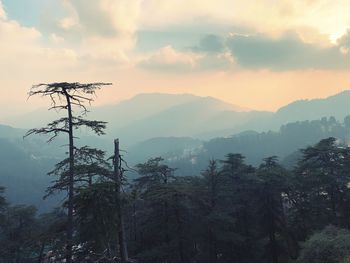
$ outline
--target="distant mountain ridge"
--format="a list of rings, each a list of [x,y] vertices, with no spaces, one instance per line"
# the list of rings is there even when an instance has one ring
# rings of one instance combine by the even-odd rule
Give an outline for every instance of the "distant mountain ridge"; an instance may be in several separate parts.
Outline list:
[[[145,93],[143,93],[115,104],[93,107],[90,110],[88,117],[92,119],[105,119],[111,122],[110,125],[115,125],[119,127],[124,126],[138,120],[149,117],[171,108],[179,105],[193,102],[196,103],[199,101],[207,101],[216,102],[217,105],[221,104],[222,109],[240,112],[250,111],[249,109],[228,103],[212,97],[202,97],[190,94]],[[7,119],[3,122],[14,127],[25,128],[29,128],[39,126],[45,124],[57,116],[57,112],[53,111],[49,111],[44,108],[28,113]]]
[[[279,109],[276,113],[277,118],[282,119],[287,122],[310,120],[318,119],[322,117],[328,117],[333,116],[337,119],[342,119],[346,116],[350,114],[350,90],[347,90],[326,98],[315,99],[309,100],[299,100],[289,104]]]
[[[111,105],[93,107],[87,118],[107,121],[107,139],[119,137],[128,146],[156,137],[192,137],[205,140],[217,137],[225,137],[248,130],[254,130],[260,132],[271,130],[277,131],[281,125],[291,122],[307,120],[314,120],[332,116],[340,120],[350,113],[350,91],[345,91],[328,98],[296,101],[280,108],[277,112],[255,111],[237,106],[212,97],[201,97],[189,94],[170,94],[156,93],[140,94],[130,99]],[[41,110],[7,121],[15,126],[27,128],[42,126],[53,119],[57,118],[57,113]]]
[[[25,134],[26,130],[17,128],[14,128],[10,126],[6,125],[1,125],[0,123],[0,138],[10,138],[23,136]]]
[[[173,94],[152,93],[148,94],[140,94],[132,98],[113,105],[93,107],[86,118],[100,120],[108,122],[106,134],[108,138],[123,138],[124,143],[129,145],[149,139],[153,137],[171,136],[184,137],[189,136],[198,137],[202,134],[210,133],[219,130],[235,128],[246,120],[240,116],[249,115],[248,109],[224,102],[218,99],[210,97],[201,97],[189,94]],[[59,116],[55,111],[39,110],[7,121],[18,127],[30,128],[42,126]],[[220,116],[228,112],[238,113],[228,121]]]
[[[200,134],[207,132],[213,132],[218,129],[231,128],[241,125],[245,120],[239,117],[250,113],[247,113],[242,111],[238,112],[237,110],[243,110],[235,105],[228,104],[216,99],[208,97],[201,98],[201,97],[194,100],[176,105],[175,105],[141,120],[132,123],[117,130],[112,130],[116,135],[119,134],[121,138],[126,138],[131,141],[138,142],[149,139],[153,137],[165,137],[169,136],[184,137],[188,136],[200,138]],[[237,112],[237,115],[229,120],[220,118],[220,116],[228,112]]]

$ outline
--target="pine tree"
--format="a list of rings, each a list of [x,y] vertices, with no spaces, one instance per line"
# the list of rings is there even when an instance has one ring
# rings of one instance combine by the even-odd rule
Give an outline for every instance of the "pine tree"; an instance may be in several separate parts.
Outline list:
[[[283,254],[288,255],[289,243],[289,239],[287,227],[287,223],[285,219],[285,214],[284,207],[285,201],[283,199],[287,190],[287,173],[285,169],[278,164],[277,156],[265,158],[257,171],[258,178],[261,180],[258,188],[257,195],[259,201],[257,203],[261,229],[263,238],[266,236],[268,240],[266,254],[267,262],[271,262],[276,263],[280,262]]]
[[[102,134],[106,124],[105,122],[88,120],[80,116],[74,116],[73,106],[81,110],[84,115],[87,112],[86,103],[91,103],[96,90],[105,85],[109,85],[109,83],[89,83],[85,84],[61,82],[59,83],[39,84],[33,86],[29,93],[29,96],[38,96],[49,97],[53,106],[49,109],[59,110],[63,110],[66,112],[67,116],[51,122],[45,127],[36,129],[32,129],[27,132],[26,136],[33,134],[48,134],[52,136],[47,140],[51,141],[60,134],[64,134],[68,135],[69,159],[68,186],[68,212],[66,256],[66,263],[72,263],[73,231],[74,233],[73,217],[73,205],[74,191],[75,167],[74,151],[75,153],[74,134],[74,130],[84,127],[88,128],[98,135]]]
[[[211,160],[206,170],[202,172],[201,177],[194,178],[193,183],[193,198],[195,201],[195,209],[193,212],[194,219],[197,223],[195,228],[197,233],[198,239],[201,249],[199,257],[201,261],[214,263],[218,262],[218,258],[220,253],[220,238],[224,231],[221,226],[226,225],[222,215],[225,215],[226,205],[222,198],[223,182],[222,172],[221,174],[218,169],[217,161]]]
[[[294,224],[301,231],[295,231],[300,234],[300,240],[305,240],[309,234],[316,229],[320,229],[331,223],[338,226],[350,228],[350,217],[348,206],[350,203],[350,193],[348,185],[350,180],[350,149],[346,146],[338,144],[336,138],[327,138],[314,145],[301,150],[302,156],[295,170],[290,198],[294,205]]]
[[[139,211],[138,229],[140,233],[139,243],[135,245],[139,248],[137,257],[140,262],[156,262],[183,263],[190,262],[193,258],[195,254],[194,244],[192,236],[191,222],[190,197],[188,189],[190,177],[176,177],[174,174],[174,169],[163,163],[163,158],[155,158],[136,166],[140,175],[135,181],[135,186],[140,194],[140,199],[142,207]]]
[[[231,233],[227,242],[224,255],[227,255],[229,260],[236,260],[242,262],[248,262],[257,255],[251,252],[254,251],[254,236],[256,223],[254,199],[257,183],[257,179],[255,175],[255,170],[252,166],[245,164],[244,160],[245,158],[240,154],[228,154],[225,159],[221,161],[223,165],[220,171],[224,177],[223,198],[226,199],[227,204],[227,208],[230,212],[231,224],[232,225],[226,235]],[[249,253],[249,259],[247,256]]]

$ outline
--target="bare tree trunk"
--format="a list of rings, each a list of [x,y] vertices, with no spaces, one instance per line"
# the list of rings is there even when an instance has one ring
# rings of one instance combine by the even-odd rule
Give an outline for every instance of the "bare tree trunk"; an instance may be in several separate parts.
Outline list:
[[[214,233],[213,228],[210,224],[209,226],[209,253],[210,263],[214,263],[217,262],[217,245],[216,238]],[[212,169],[210,171],[210,190],[211,188],[210,197],[210,212],[211,214],[214,210],[216,206],[216,197],[217,193],[216,186],[216,178],[213,176],[216,176],[215,171],[216,170]],[[212,168],[215,164],[215,162],[211,161]]]
[[[42,263],[43,259],[44,252],[45,246],[45,241],[43,241],[41,245],[41,246],[38,259],[38,263]]]
[[[136,245],[137,242],[137,225],[136,210],[136,205],[137,204],[133,203],[133,218],[132,216],[133,220],[134,236],[133,238]]]
[[[281,210],[281,218],[283,226],[282,227],[282,232],[286,241],[288,254],[291,259],[295,260],[297,257],[297,244],[295,241],[294,235],[290,233],[290,232],[287,227],[287,222],[285,210],[282,197],[279,199]]]
[[[278,263],[278,256],[276,236],[276,228],[275,221],[274,217],[272,213],[274,207],[273,206],[273,202],[272,197],[268,196],[267,199],[269,206],[270,211],[269,235],[269,239],[271,255],[272,263]]]
[[[117,138],[114,142],[115,149],[114,158],[114,169],[116,184],[117,211],[118,219],[118,239],[119,251],[121,259],[121,263],[127,263],[128,261],[127,244],[126,244],[124,228],[122,212],[121,195],[121,183],[122,185],[120,166],[120,158],[119,141]]]
[[[164,222],[165,238],[165,243],[168,245],[170,243],[169,230],[169,210],[168,203],[166,200],[164,203]]]
[[[180,216],[179,205],[179,201],[177,195],[175,196],[176,204],[175,215],[176,219],[178,236],[178,248],[179,258],[181,263],[185,263],[185,257],[183,239],[183,227],[182,222]]]
[[[92,176],[90,173],[88,176],[88,186],[91,187],[92,185]]]
[[[69,132],[69,175],[68,198],[68,210],[67,233],[67,244],[66,261],[67,263],[71,263],[72,261],[72,257],[73,235],[73,208],[74,186],[74,149],[73,128],[72,111],[70,99],[68,94],[66,91],[65,96],[66,94],[67,104]]]

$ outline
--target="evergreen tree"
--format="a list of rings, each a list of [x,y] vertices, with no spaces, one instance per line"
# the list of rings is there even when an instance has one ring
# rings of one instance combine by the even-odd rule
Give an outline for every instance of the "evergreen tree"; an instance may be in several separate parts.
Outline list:
[[[237,229],[237,225],[238,221],[236,216],[241,211],[243,215],[243,210],[238,211],[238,206],[243,207],[243,204],[239,203],[237,193],[231,190],[233,188],[231,175],[236,173],[228,170],[233,169],[246,167],[244,163],[242,155],[230,155],[226,161],[224,167],[218,167],[218,161],[211,160],[206,170],[201,173],[201,177],[197,177],[193,178],[192,194],[195,201],[195,208],[192,214],[195,222],[194,227],[196,230],[196,237],[198,244],[198,258],[199,262],[225,262],[238,259],[242,262],[248,261],[248,257],[238,251],[240,246],[244,247],[246,244],[243,236],[245,232]],[[237,166],[226,166],[228,162],[237,164]],[[254,254],[249,254],[250,259],[254,258]],[[252,215],[252,211],[248,212]]]
[[[220,254],[219,247],[220,238],[225,231],[221,226],[225,224],[222,216],[225,212],[225,206],[221,198],[221,191],[223,186],[222,175],[218,170],[217,161],[211,160],[209,163],[208,168],[202,173],[202,177],[194,181],[194,195],[196,202],[196,208],[195,212],[200,216],[195,217],[198,222],[198,233],[200,248],[200,260],[204,262],[209,262],[213,263],[218,262],[219,256]]]
[[[51,141],[61,133],[68,135],[69,157],[68,184],[67,190],[68,194],[68,204],[67,208],[68,212],[67,223],[67,242],[66,263],[72,263],[73,234],[74,232],[73,217],[73,203],[74,193],[75,167],[74,150],[75,152],[74,135],[74,130],[84,127],[88,128],[98,135],[102,134],[106,124],[105,122],[87,120],[80,116],[74,116],[73,106],[81,109],[84,115],[87,111],[85,103],[90,103],[94,100],[92,97],[97,89],[104,85],[110,85],[106,83],[91,83],[85,84],[61,82],[59,83],[39,84],[33,86],[29,93],[29,96],[39,96],[50,97],[52,105],[50,109],[66,111],[67,116],[51,122],[45,127],[37,129],[32,129],[27,132],[26,136],[33,134],[48,134],[52,136],[48,139]]]
[[[257,179],[255,175],[255,170],[252,166],[245,164],[244,157],[240,154],[228,154],[226,158],[220,162],[223,164],[220,172],[221,172],[224,178],[223,197],[226,201],[226,209],[228,209],[230,217],[230,222],[227,222],[226,241],[225,250],[222,254],[222,262],[229,260],[244,262],[248,262],[259,255],[253,253],[256,239],[254,236],[256,223],[254,198],[257,184]]]
[[[76,212],[76,217],[78,237],[79,243],[83,245],[78,252],[77,259],[84,262],[97,262],[95,261],[111,262],[117,255],[116,251],[118,218],[116,208],[115,187],[112,182],[104,181],[106,182],[97,182],[92,184],[87,187],[79,189],[74,199],[74,208]]]
[[[181,263],[190,262],[195,253],[193,242],[191,238],[189,197],[187,187],[189,185],[188,178],[184,177],[180,178],[175,177],[173,173],[175,169],[171,168],[163,163],[163,158],[155,158],[137,166],[140,177],[135,180],[135,186],[140,193],[140,198],[142,207],[139,213],[138,227],[140,237],[137,243],[138,253],[137,257],[140,262],[179,262]]]
[[[105,152],[101,150],[85,146],[80,148],[75,148],[74,155],[75,164],[74,187],[74,191],[77,191],[82,188],[90,187],[94,183],[100,181],[112,180],[112,176],[111,167],[105,159]],[[50,171],[47,175],[58,177],[47,190],[47,196],[51,195],[57,192],[65,191],[69,186],[69,172],[70,160],[71,159],[67,158],[56,164],[54,170]]]
[[[295,171],[295,177],[293,181],[293,190],[290,197],[295,206],[295,220],[302,234],[300,236],[303,241],[314,229],[321,229],[327,225],[332,224],[343,227],[349,228],[349,213],[348,208],[350,199],[349,198],[350,164],[350,152],[349,148],[338,144],[336,138],[329,138],[320,141],[319,143],[302,150],[303,156],[298,165]]]
[[[345,263],[350,262],[350,232],[344,229],[340,229],[330,225],[325,228],[321,231],[314,234],[303,244],[303,248],[300,256],[297,261],[299,263]]]
[[[7,207],[5,223],[0,236],[0,256],[1,262],[30,263],[37,259],[37,253],[39,249],[37,240],[38,240],[37,231],[38,227],[36,219],[36,208],[32,206],[27,206],[18,205]]]
[[[59,208],[55,208],[50,212],[42,214],[37,218],[37,226],[38,244],[39,248],[36,262],[41,262],[45,260],[50,260],[53,258],[55,258],[57,262],[62,261],[65,256],[65,250],[63,250],[65,242],[65,232],[67,225],[66,215],[63,210]]]
[[[257,171],[257,175],[259,179],[259,185],[257,193],[258,202],[257,203],[258,213],[260,221],[260,227],[263,241],[266,238],[266,247],[265,254],[266,262],[279,263],[284,256],[286,258],[293,255],[293,247],[287,226],[285,211],[284,206],[285,208],[287,202],[286,197],[286,193],[288,188],[287,181],[287,171],[278,164],[277,157],[274,156],[266,158]]]

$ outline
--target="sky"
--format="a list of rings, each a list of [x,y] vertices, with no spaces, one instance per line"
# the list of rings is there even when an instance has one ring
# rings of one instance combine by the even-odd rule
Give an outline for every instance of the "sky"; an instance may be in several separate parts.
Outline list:
[[[273,111],[286,104],[299,99],[322,98],[350,88],[350,2],[346,0],[139,0],[0,0],[0,119],[32,110],[47,105],[48,101],[38,98],[27,100],[27,93],[32,84],[62,81],[97,82],[112,82],[113,85],[99,92],[96,101],[97,105],[114,103],[141,93],[159,92],[164,93],[189,93],[202,96],[212,96],[246,108]]]

